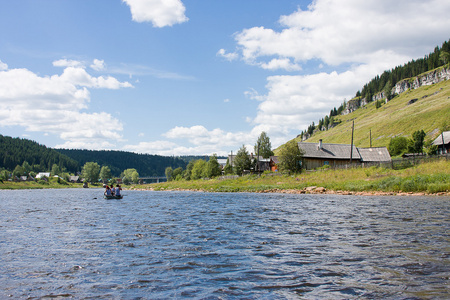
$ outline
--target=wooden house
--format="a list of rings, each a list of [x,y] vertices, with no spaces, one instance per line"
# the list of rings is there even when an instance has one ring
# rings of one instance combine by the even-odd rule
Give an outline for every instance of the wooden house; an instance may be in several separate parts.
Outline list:
[[[322,143],[321,139],[319,143],[315,143],[299,142],[298,145],[300,149],[303,153],[302,168],[306,170],[310,170],[318,168],[325,166],[329,166],[334,168],[352,163],[359,163],[361,160],[361,156],[357,150],[356,146],[351,147],[351,145],[339,144],[330,144]],[[352,159],[349,159],[351,155]]]
[[[302,168],[306,170],[310,170],[326,166],[334,168],[351,164],[373,163],[390,162],[391,158],[386,147],[358,148],[354,145],[353,146],[346,144],[333,144],[323,143],[321,139],[318,143],[314,143],[298,142],[299,149],[303,152]]]

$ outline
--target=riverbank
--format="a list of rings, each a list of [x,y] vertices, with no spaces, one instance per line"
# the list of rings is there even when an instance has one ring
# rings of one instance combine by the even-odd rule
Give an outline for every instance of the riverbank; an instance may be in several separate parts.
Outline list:
[[[182,191],[217,192],[243,192],[266,193],[307,194],[370,195],[436,195],[450,196],[450,161],[443,159],[439,161],[423,163],[413,167],[401,170],[395,170],[376,167],[339,170],[324,170],[312,172],[306,172],[295,175],[283,175],[276,173],[267,173],[260,176],[250,175],[234,178],[215,179],[188,181],[175,181],[153,184],[122,186],[124,190]],[[45,189],[82,188],[82,183],[59,183],[55,182],[48,183],[28,182],[0,182],[0,189]],[[102,188],[101,183],[97,185],[90,185],[91,188]]]
[[[126,188],[136,190],[173,191],[178,191],[225,192],[285,193],[296,194],[330,194],[353,195],[445,195],[450,196],[450,162],[444,159],[439,161],[425,163],[409,168],[401,170],[395,170],[377,167],[340,170],[326,170],[311,172],[306,172],[292,176],[273,173],[264,174],[260,176],[250,175],[232,179],[215,179],[188,181],[175,181],[146,185],[137,185]]]

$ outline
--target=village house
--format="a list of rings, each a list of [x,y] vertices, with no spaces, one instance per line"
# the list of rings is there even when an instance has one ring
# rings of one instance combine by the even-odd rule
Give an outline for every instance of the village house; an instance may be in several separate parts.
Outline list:
[[[36,179],[40,179],[45,177],[48,178],[50,177],[50,172],[39,172],[35,177]]]
[[[266,159],[261,156],[254,156],[252,152],[249,156],[250,161],[252,162],[255,160],[257,161],[256,166],[256,170],[254,171],[262,172],[271,170],[271,158],[268,158]],[[232,167],[234,167],[234,161],[236,157],[236,155],[228,155],[228,160]]]
[[[443,154],[450,153],[450,131],[446,131],[441,134],[433,141],[433,145],[439,146],[438,147],[438,154]]]
[[[28,175],[29,176],[20,176],[20,180],[23,181],[35,181],[35,180],[32,176]]]
[[[270,171],[274,172],[278,172],[278,165],[279,161],[277,156],[270,156],[270,161],[269,163]]]
[[[298,142],[299,149],[303,152],[302,168],[306,170],[311,170],[325,166],[329,166],[333,168],[347,165],[351,163],[354,164],[369,164],[386,162],[390,162],[391,158],[386,147],[358,148],[354,145],[353,146],[346,144],[333,144],[323,143],[321,139],[318,143],[314,143]]]
[[[69,176],[69,182],[76,183],[81,183],[80,176]]]

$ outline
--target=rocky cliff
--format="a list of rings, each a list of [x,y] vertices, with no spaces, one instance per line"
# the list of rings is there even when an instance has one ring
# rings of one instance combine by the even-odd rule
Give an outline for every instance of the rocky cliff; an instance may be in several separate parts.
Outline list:
[[[422,86],[432,85],[442,81],[450,79],[450,68],[439,68],[434,70],[418,76],[400,81],[394,86],[391,92],[393,94],[399,94],[404,92],[410,89],[416,89]]]
[[[442,81],[450,79],[450,67],[445,68],[439,68],[418,76],[410,78],[405,79],[398,82],[394,86],[391,91],[391,95],[400,94],[410,89],[416,89],[420,87],[435,84]],[[345,115],[350,113],[363,106],[367,104],[368,102],[366,98],[359,99],[355,98],[356,99],[349,100],[343,113]],[[376,94],[372,97],[371,101],[376,101],[386,99],[386,103],[388,101],[384,91]]]

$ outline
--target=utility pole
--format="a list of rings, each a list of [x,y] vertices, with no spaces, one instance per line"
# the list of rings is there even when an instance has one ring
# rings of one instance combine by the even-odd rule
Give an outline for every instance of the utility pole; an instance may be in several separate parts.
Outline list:
[[[372,148],[372,141],[371,132],[371,128],[370,130],[370,148]]]
[[[353,143],[354,127],[354,121],[353,119],[352,128],[351,143],[350,161],[350,165],[352,164],[353,148]]]

